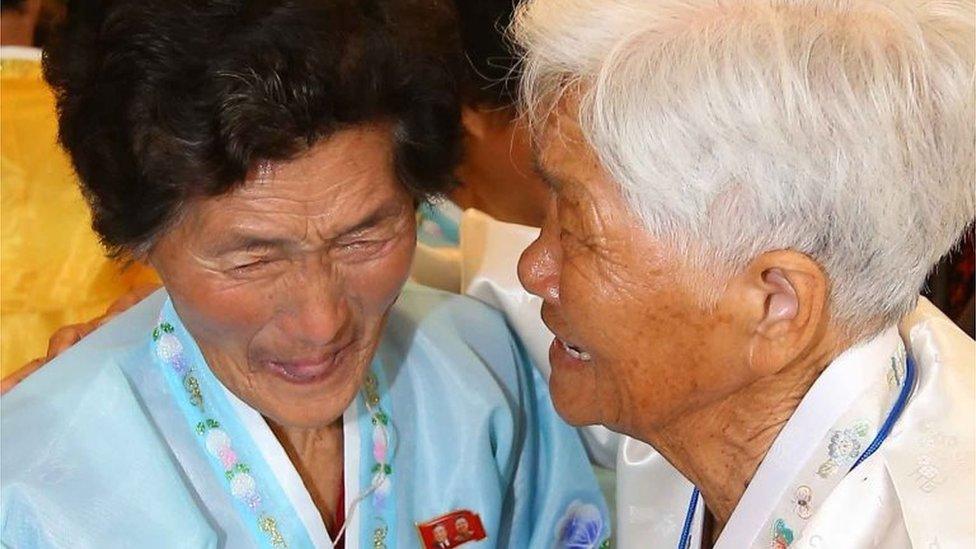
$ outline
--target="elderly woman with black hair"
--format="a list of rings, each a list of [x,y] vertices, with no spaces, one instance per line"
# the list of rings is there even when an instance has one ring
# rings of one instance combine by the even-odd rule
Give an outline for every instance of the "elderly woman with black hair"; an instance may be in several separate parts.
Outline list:
[[[527,288],[543,299],[542,316],[557,338],[550,349],[550,389],[558,412],[574,424],[602,424],[654,446],[660,456],[620,451],[626,461],[660,467],[661,474],[646,484],[633,483],[617,499],[626,512],[616,530],[621,547],[826,547],[972,547],[976,541],[976,400],[973,362],[976,344],[918,296],[927,274],[974,219],[974,3],[970,0],[738,0],[533,0],[518,16],[514,34],[526,52],[522,85],[527,112],[536,130],[539,171],[549,180],[554,196],[540,237],[521,258],[520,277]]]
[[[63,35],[47,54],[45,74],[59,95],[61,133],[93,209],[95,230],[117,255],[145,258],[156,268],[166,287],[79,343],[2,398],[2,541],[5,546],[90,547],[332,547],[434,545],[433,530],[466,520],[473,540],[504,547],[597,546],[609,536],[604,507],[576,433],[554,414],[544,385],[497,313],[464,298],[405,284],[415,246],[415,203],[448,189],[459,143],[453,70],[457,67],[450,12],[434,1],[218,2],[185,4],[139,1],[72,6]]]

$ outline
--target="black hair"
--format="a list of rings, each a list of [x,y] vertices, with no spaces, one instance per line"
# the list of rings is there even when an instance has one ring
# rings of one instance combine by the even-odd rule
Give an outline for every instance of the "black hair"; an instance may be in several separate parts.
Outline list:
[[[0,11],[15,10],[20,10],[26,2],[26,0],[0,0]]]
[[[158,0],[90,0],[71,3],[62,28],[44,54],[44,71],[58,98],[60,140],[70,155],[93,213],[93,227],[115,256],[145,247],[189,198],[225,194],[240,184],[257,161],[287,159],[341,129],[381,120],[394,123],[395,171],[401,182],[420,200],[447,191],[455,181],[451,175],[461,153],[457,81],[461,65],[453,11],[436,0],[220,0],[194,1]]]
[[[462,45],[466,59],[466,74],[462,88],[465,103],[480,103],[492,106],[509,107],[514,106],[517,95],[517,78],[515,74],[518,58],[506,37],[506,30],[512,20],[518,0],[454,0],[459,20]]]

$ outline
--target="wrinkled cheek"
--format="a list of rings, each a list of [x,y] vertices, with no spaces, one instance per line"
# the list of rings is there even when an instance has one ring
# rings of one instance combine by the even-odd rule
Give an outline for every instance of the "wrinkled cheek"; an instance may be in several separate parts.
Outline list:
[[[193,334],[219,334],[222,339],[228,341],[245,334],[250,334],[255,326],[261,325],[272,308],[273,291],[267,291],[249,286],[235,286],[228,288],[218,284],[207,284],[205,279],[177,286],[167,286],[178,313]]]

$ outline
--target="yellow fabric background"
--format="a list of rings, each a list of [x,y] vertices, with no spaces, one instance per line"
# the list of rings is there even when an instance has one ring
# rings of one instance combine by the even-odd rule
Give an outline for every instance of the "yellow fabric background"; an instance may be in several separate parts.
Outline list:
[[[91,319],[102,314],[115,299],[135,286],[155,280],[155,275],[146,267],[135,265],[125,269],[118,263],[105,258],[104,251],[90,227],[89,210],[80,193],[68,158],[57,144],[54,96],[42,80],[39,61],[3,58],[0,62],[0,378],[5,377],[29,361],[46,353],[48,338],[58,327]]]

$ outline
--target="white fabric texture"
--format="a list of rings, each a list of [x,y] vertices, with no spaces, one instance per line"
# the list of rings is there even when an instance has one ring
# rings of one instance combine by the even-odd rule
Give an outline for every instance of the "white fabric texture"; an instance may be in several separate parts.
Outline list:
[[[794,505],[804,475],[818,481],[816,472],[827,458],[817,452],[824,452],[845,417],[855,422],[866,417],[869,429],[858,437],[871,439],[889,411],[898,392],[880,382],[888,379],[892,357],[903,348],[915,359],[917,379],[906,408],[881,448],[852,472],[813,491],[811,503],[792,518],[790,547],[976,547],[976,437],[976,344],[927,301],[922,298],[916,310],[899,324],[900,334],[893,327],[871,341],[841,354],[820,378],[776,441],[718,542],[717,548],[776,547],[775,516]],[[693,486],[647,444],[597,427],[581,429],[592,461],[617,467],[615,546],[623,549],[672,548],[677,546]],[[499,222],[476,210],[467,210],[461,218],[461,247],[438,265],[459,290],[502,310],[538,369],[548,377],[548,348],[552,337],[539,318],[540,300],[524,291],[515,275],[519,255],[538,233],[537,229]],[[699,547],[703,504],[699,503],[690,547]]]

